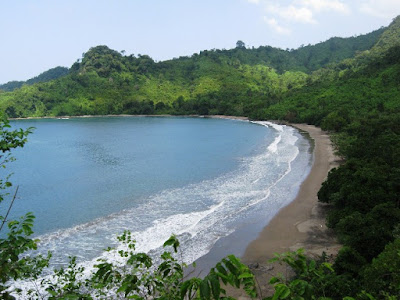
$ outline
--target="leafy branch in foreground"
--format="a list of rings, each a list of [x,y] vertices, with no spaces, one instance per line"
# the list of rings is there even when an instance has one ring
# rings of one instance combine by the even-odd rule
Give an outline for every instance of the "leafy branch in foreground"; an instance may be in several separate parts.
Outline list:
[[[161,255],[159,263],[155,263],[151,257],[145,253],[135,253],[135,243],[129,231],[125,231],[118,239],[121,243],[117,250],[112,248],[107,249],[112,259],[99,259],[92,272],[86,272],[84,267],[77,265],[75,258],[71,258],[69,266],[55,271],[52,278],[42,280],[39,285],[46,288],[47,295],[40,295],[38,291],[30,290],[30,294],[37,297],[44,297],[50,299],[174,299],[233,299],[226,295],[226,290],[222,287],[221,283],[244,289],[249,296],[253,298],[257,296],[254,277],[249,268],[240,262],[235,256],[231,255],[223,259],[203,279],[196,277],[185,280],[184,270],[187,264],[178,261],[176,257],[179,250],[179,241],[175,236],[171,236],[164,244],[164,248],[171,247],[172,251],[165,250]]]
[[[308,260],[304,253],[304,249],[300,249],[295,252],[288,252],[281,254],[275,254],[275,258],[271,259],[270,262],[279,262],[280,264],[285,263],[296,273],[295,279],[288,282],[286,280],[283,276],[279,277],[277,276],[271,278],[270,283],[274,285],[275,291],[274,295],[266,299],[326,299],[325,296],[324,286],[328,274],[335,273],[330,264],[325,262],[319,263],[313,260]]]
[[[30,238],[33,233],[32,226],[33,228],[34,217],[32,213],[28,213],[18,220],[8,220],[8,216],[17,193],[18,187],[8,207],[6,215],[0,215],[0,277],[0,298],[5,299],[13,299],[9,292],[9,281],[26,278],[37,278],[41,272],[43,268],[47,266],[50,258],[50,254],[45,258],[41,256],[27,256],[26,251],[37,249],[37,241]],[[6,169],[6,164],[14,160],[10,153],[11,150],[19,147],[23,147],[27,140],[27,135],[32,132],[32,128],[15,130],[10,130],[11,127],[8,120],[0,120],[0,165],[1,169]],[[9,180],[10,175],[6,175],[5,178],[0,178],[0,204],[3,204],[9,194],[4,191],[13,186]],[[4,227],[5,231],[2,231]]]

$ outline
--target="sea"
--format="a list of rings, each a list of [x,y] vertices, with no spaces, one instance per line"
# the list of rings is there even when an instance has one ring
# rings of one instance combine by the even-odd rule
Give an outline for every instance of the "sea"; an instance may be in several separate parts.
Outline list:
[[[12,152],[16,160],[8,164],[3,174],[13,173],[10,179],[14,186],[9,190],[11,200],[17,186],[20,186],[11,212],[10,219],[32,212],[35,216],[34,237],[40,240],[37,253],[53,252],[51,267],[66,266],[69,256],[76,256],[78,263],[90,269],[99,258],[114,260],[110,253],[104,250],[108,247],[120,247],[115,238],[125,230],[131,231],[136,243],[136,251],[148,253],[156,257],[163,251],[162,244],[174,233],[181,242],[182,259],[187,263],[191,263],[210,253],[218,244],[221,255],[233,253],[240,256],[248,244],[280,209],[294,199],[302,182],[310,171],[313,159],[311,142],[306,136],[290,126],[280,125],[269,122],[254,122],[239,120],[185,117],[96,117],[88,118],[17,120],[10,122],[13,128],[35,128],[24,147]],[[233,236],[235,240],[227,247],[220,247]]]

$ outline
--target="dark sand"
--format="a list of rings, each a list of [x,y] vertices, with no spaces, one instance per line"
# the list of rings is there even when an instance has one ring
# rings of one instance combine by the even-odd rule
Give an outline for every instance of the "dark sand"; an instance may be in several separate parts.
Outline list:
[[[284,275],[288,274],[288,269],[284,266],[268,263],[268,260],[274,257],[274,253],[281,253],[292,250],[304,248],[308,256],[318,256],[325,252],[329,256],[335,256],[340,248],[332,233],[325,225],[325,208],[323,204],[318,203],[317,193],[331,168],[338,166],[339,160],[334,154],[333,148],[327,133],[312,125],[300,124],[290,124],[294,127],[309,134],[310,138],[314,140],[314,162],[309,175],[301,185],[298,195],[290,204],[280,210],[277,214],[261,232],[257,238],[248,245],[242,257],[242,262],[250,266],[256,276],[264,297],[269,295],[274,291],[268,283],[270,277],[280,273]],[[227,243],[214,248],[208,256],[212,257],[211,261],[219,260],[225,254]],[[69,118],[110,117],[146,117],[139,115],[118,115],[94,116],[89,115],[85,116],[64,116]],[[205,116],[192,115],[187,117],[199,117],[229,119],[248,120],[244,117],[222,116],[217,115]],[[229,294],[238,299],[250,299],[241,292],[229,288]],[[210,268],[205,262],[209,262],[210,258],[198,260],[199,265],[206,270]],[[170,115],[146,115],[153,117],[170,117]],[[62,117],[43,117],[47,118],[64,118]]]
[[[274,253],[281,253],[292,250],[304,248],[308,256],[316,256],[321,255],[323,251],[330,256],[334,256],[340,248],[332,233],[325,225],[325,210],[323,204],[318,203],[317,194],[330,169],[338,165],[338,159],[334,154],[333,148],[331,142],[327,133],[314,126],[302,124],[291,124],[292,126],[308,133],[315,143],[314,154],[314,162],[309,175],[301,185],[299,192],[295,199],[288,205],[280,210],[279,212],[262,231],[257,238],[248,245],[242,258],[242,262],[250,266],[256,277],[262,291],[262,296],[272,295],[273,289],[268,283],[271,276],[279,274],[287,275],[290,271],[284,266],[268,263],[268,260],[274,257]],[[231,290],[230,294],[235,297],[241,299],[248,299],[243,294],[238,291]]]

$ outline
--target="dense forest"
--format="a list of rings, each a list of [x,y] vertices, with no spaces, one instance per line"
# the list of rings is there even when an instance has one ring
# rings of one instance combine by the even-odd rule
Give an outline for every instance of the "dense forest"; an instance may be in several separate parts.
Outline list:
[[[245,44],[239,40],[236,48],[229,50],[206,50],[188,57],[182,57],[168,61],[156,62],[147,55],[125,55],[124,51],[118,52],[103,46],[92,47],[82,58],[72,65],[68,74],[51,81],[41,80],[42,82],[32,85],[28,82],[20,88],[13,91],[0,93],[0,107],[11,117],[79,115],[128,114],[216,114],[253,116],[257,111],[280,101],[286,92],[306,85],[309,80],[316,80],[312,72],[342,61],[371,48],[382,36],[383,28],[366,35],[348,38],[334,38],[322,43],[302,47],[296,50],[283,50],[267,46],[254,49],[246,49]],[[53,71],[49,70],[37,78],[49,73],[55,75]]]
[[[60,66],[53,68],[46,71],[37,76],[26,81],[11,81],[7,83],[3,84],[0,85],[0,90],[7,91],[12,91],[18,88],[20,88],[24,85],[31,85],[35,83],[44,82],[50,81],[66,75],[69,71],[69,69],[65,67],[61,67]]]
[[[93,47],[62,76],[53,80],[22,86],[14,91],[0,91],[0,107],[7,117],[122,114],[218,114],[247,116],[253,119],[264,119],[313,124],[329,131],[344,162],[341,166],[331,171],[318,194],[320,201],[330,205],[326,224],[335,230],[339,240],[343,245],[333,265],[326,264],[323,257],[317,262],[308,259],[299,252],[283,255],[280,259],[296,270],[296,277],[286,282],[276,278],[270,283],[275,285],[276,293],[273,299],[344,299],[400,299],[400,16],[386,28],[382,28],[369,34],[350,38],[334,38],[316,45],[284,50],[266,46],[248,50],[243,42],[239,40],[235,49],[202,51],[198,54],[157,63],[147,55],[126,55],[103,46]],[[186,283],[179,287],[184,297],[189,288],[202,291],[195,295],[203,299],[219,296],[218,279],[236,286],[245,283],[250,295],[255,296],[250,282],[251,274],[232,257],[202,281]],[[16,133],[11,138],[3,130],[3,153],[20,145],[14,139],[24,139],[25,132]],[[108,282],[103,271],[97,281],[104,289]],[[3,284],[11,277],[0,271]],[[1,257],[3,266],[7,266],[7,259]],[[54,295],[62,295],[61,291],[53,290]]]

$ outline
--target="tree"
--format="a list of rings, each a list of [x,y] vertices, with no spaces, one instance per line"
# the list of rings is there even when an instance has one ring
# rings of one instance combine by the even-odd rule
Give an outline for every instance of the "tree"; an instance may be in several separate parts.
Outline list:
[[[122,245],[121,250],[110,248],[106,251],[112,252],[112,257],[119,256],[125,263],[119,263],[114,260],[99,259],[98,264],[94,266],[94,271],[86,279],[82,276],[85,271],[84,267],[77,265],[76,258],[71,258],[70,263],[67,267],[55,270],[53,278],[41,280],[39,285],[46,288],[47,295],[43,292],[31,291],[31,295],[42,298],[55,299],[138,299],[142,300],[147,299],[233,299],[226,297],[226,292],[220,282],[242,289],[252,298],[257,297],[254,275],[250,272],[249,268],[240,262],[235,256],[231,255],[219,262],[203,279],[196,277],[185,280],[184,273],[185,264],[176,259],[179,254],[179,241],[175,236],[171,236],[164,244],[165,251],[161,256],[159,265],[155,264],[152,258],[145,253],[135,253],[135,242],[129,231],[125,231],[118,239]]]
[[[39,256],[26,256],[25,253],[29,250],[33,250],[37,248],[37,241],[30,238],[33,233],[32,229],[33,225],[34,217],[32,213],[28,213],[18,220],[8,220],[8,216],[17,193],[18,186],[9,205],[7,212],[4,216],[0,214],[0,233],[4,233],[0,239],[0,299],[15,299],[9,294],[8,287],[9,289],[8,281],[26,278],[36,278],[41,272],[44,267],[48,265],[50,255],[46,258]],[[32,132],[32,128],[25,130],[9,130],[10,126],[8,120],[2,119],[0,123],[0,167],[5,169],[7,164],[15,159],[9,154],[13,149],[24,146],[27,141],[27,135]],[[0,179],[0,190],[5,192],[0,193],[0,203],[4,204],[10,193],[4,191],[12,187],[12,183],[9,181],[10,175]],[[5,232],[2,232],[3,228]]]
[[[246,49],[245,43],[243,41],[239,40],[236,42],[236,48],[242,49]]]
[[[400,250],[400,239],[396,239],[395,241],[387,245],[382,253],[378,257],[373,260],[372,264],[365,269],[363,273],[363,283],[365,287],[367,287],[368,291],[374,294],[379,295],[382,290],[390,292],[393,295],[400,297]]]
[[[330,264],[325,262],[319,263],[313,260],[308,260],[304,253],[304,249],[300,249],[295,252],[288,252],[279,255],[275,253],[275,257],[269,261],[274,262],[284,263],[291,267],[296,274],[295,278],[287,283],[285,278],[279,277],[272,277],[269,283],[274,285],[275,292],[273,296],[266,298],[267,300],[290,299],[305,299],[322,300],[325,296],[325,291],[324,291],[328,275],[334,272]]]

